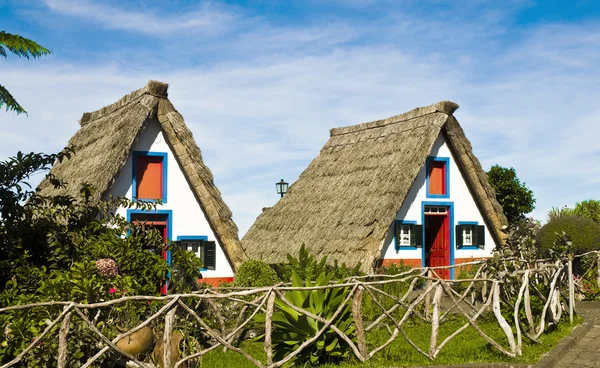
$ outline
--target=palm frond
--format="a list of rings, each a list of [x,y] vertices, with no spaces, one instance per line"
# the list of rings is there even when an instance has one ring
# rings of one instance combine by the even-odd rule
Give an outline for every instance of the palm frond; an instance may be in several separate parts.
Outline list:
[[[8,33],[4,31],[0,31],[0,45],[4,45],[8,50],[20,57],[24,57],[28,59],[31,57],[36,58],[52,53],[51,51],[45,48],[34,41],[21,36]],[[6,56],[6,50],[0,46],[0,55]]]
[[[26,110],[19,104],[9,92],[6,88],[0,85],[0,109],[5,105],[7,111],[11,110],[16,112],[18,114],[24,113],[27,114]]]

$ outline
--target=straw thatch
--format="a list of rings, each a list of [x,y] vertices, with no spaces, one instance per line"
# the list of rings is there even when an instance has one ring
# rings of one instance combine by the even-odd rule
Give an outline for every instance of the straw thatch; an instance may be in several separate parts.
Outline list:
[[[440,133],[444,136],[493,237],[499,243],[503,237],[501,229],[506,223],[506,219],[483,170],[460,126],[452,114],[458,107],[456,103],[444,101],[427,107],[418,108],[409,112],[383,120],[330,130],[330,137],[318,156],[289,188],[288,192],[277,204],[260,215],[241,241],[248,257],[272,263],[284,261],[287,254],[296,254],[302,243],[314,254],[351,265],[362,263],[363,272],[370,271],[379,257],[385,238],[394,219]]]
[[[94,198],[99,199],[105,197],[115,182],[119,173],[123,169],[136,141],[149,123],[154,122],[159,123],[176,160],[188,181],[190,187],[203,210],[212,229],[223,247],[234,269],[246,258],[239,241],[237,227],[233,221],[231,211],[221,198],[221,194],[214,184],[212,173],[203,162],[201,153],[193,138],[191,131],[187,128],[181,115],[169,101],[167,91],[169,85],[156,81],[150,81],[146,86],[125,96],[117,102],[92,113],[84,113],[80,122],[81,127],[67,144],[75,147],[76,153],[72,158],[56,165],[52,168],[51,173],[69,184],[67,189],[55,189],[47,180],[39,184],[40,193],[48,195],[67,194],[77,197],[80,185],[84,183],[91,183],[95,189]]]

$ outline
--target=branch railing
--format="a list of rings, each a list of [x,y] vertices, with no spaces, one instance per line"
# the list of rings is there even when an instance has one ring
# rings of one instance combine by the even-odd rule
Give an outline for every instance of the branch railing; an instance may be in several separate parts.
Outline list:
[[[98,303],[79,303],[66,301],[48,302],[0,308],[0,313],[41,308],[62,308],[39,335],[11,360],[0,367],[5,368],[15,366],[24,360],[42,340],[58,337],[56,364],[60,368],[69,366],[68,336],[75,320],[83,323],[97,338],[98,348],[94,355],[87,357],[83,367],[90,367],[107,354],[124,357],[140,367],[152,367],[151,363],[142,360],[119,347],[118,342],[151,325],[162,342],[161,367],[182,367],[220,347],[238,353],[257,367],[270,368],[280,367],[291,360],[316,341],[328,330],[333,330],[348,346],[359,361],[365,362],[400,338],[425,357],[434,360],[452,339],[468,328],[473,328],[479,336],[504,355],[511,357],[521,357],[524,338],[536,343],[549,326],[558,323],[564,310],[572,323],[575,310],[575,286],[572,274],[574,256],[567,259],[519,267],[526,263],[516,259],[494,270],[486,261],[475,261],[453,266],[417,268],[395,275],[375,275],[351,277],[338,283],[321,286],[294,287],[286,284],[257,288],[227,288],[209,289],[194,293],[163,296],[128,296]],[[272,322],[277,300],[298,313],[311,318],[319,323],[319,331],[279,361],[274,358],[272,331],[278,327]],[[130,302],[155,303],[162,305],[154,313],[133,327],[110,339],[99,329],[98,316],[106,311]],[[334,288],[346,288],[345,302],[327,319],[289,301],[285,296],[286,292],[297,290],[324,290]],[[169,343],[174,332],[183,321],[194,323],[197,335],[204,338],[204,343],[180,356],[174,355]],[[264,359],[252,355],[239,346],[240,335],[252,324],[259,313],[264,313]],[[405,330],[409,320],[420,320],[432,328],[428,347],[419,346]],[[355,335],[349,336],[336,325],[341,310],[347,303],[351,304]],[[493,316],[505,339],[494,339],[480,326],[479,321],[482,315]],[[437,273],[444,268],[470,268],[470,278],[451,280],[440,278]],[[451,316],[464,317],[464,324],[445,337],[440,337],[440,328]],[[389,336],[383,343],[376,346],[366,340],[370,332],[382,328],[387,329]],[[543,303],[541,314],[533,314],[531,298],[536,298]],[[233,305],[233,316],[226,316],[225,304]],[[94,311],[97,317],[90,319]],[[392,285],[400,286],[393,290]]]

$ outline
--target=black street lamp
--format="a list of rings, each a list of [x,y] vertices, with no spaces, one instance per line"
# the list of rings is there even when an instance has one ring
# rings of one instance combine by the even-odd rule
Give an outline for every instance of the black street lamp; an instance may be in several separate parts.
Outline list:
[[[281,179],[280,182],[275,183],[276,187],[277,193],[281,195],[282,198],[287,192],[288,187],[288,183]]]

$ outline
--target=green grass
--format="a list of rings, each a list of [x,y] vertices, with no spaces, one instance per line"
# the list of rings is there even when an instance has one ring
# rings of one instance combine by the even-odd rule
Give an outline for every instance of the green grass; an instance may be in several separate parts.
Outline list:
[[[435,361],[431,361],[417,351],[400,335],[391,344],[365,363],[360,363],[357,359],[353,358],[339,364],[328,364],[319,366],[323,368],[331,368],[402,367],[420,365],[434,365],[497,362],[506,362],[532,364],[538,361],[544,354],[552,349],[561,339],[569,334],[573,326],[582,322],[578,318],[572,327],[568,322],[563,322],[555,331],[545,334],[541,338],[541,344],[532,344],[523,336],[523,355],[519,358],[510,358],[501,353],[483,339],[473,328],[469,327],[458,335],[445,346],[437,357]],[[252,363],[239,354],[231,351],[225,353],[219,348],[203,357],[201,367],[220,368],[233,367],[246,368],[255,367]],[[429,325],[422,322],[406,324],[405,330],[410,339],[422,349],[428,351],[431,329]],[[504,346],[509,346],[506,337],[494,319],[479,319],[478,324],[490,337]],[[465,323],[464,317],[455,316],[441,325],[437,344]],[[367,333],[369,351],[385,342],[390,336],[386,329],[378,329]],[[261,361],[266,361],[262,343],[246,341],[241,346],[244,351]]]

